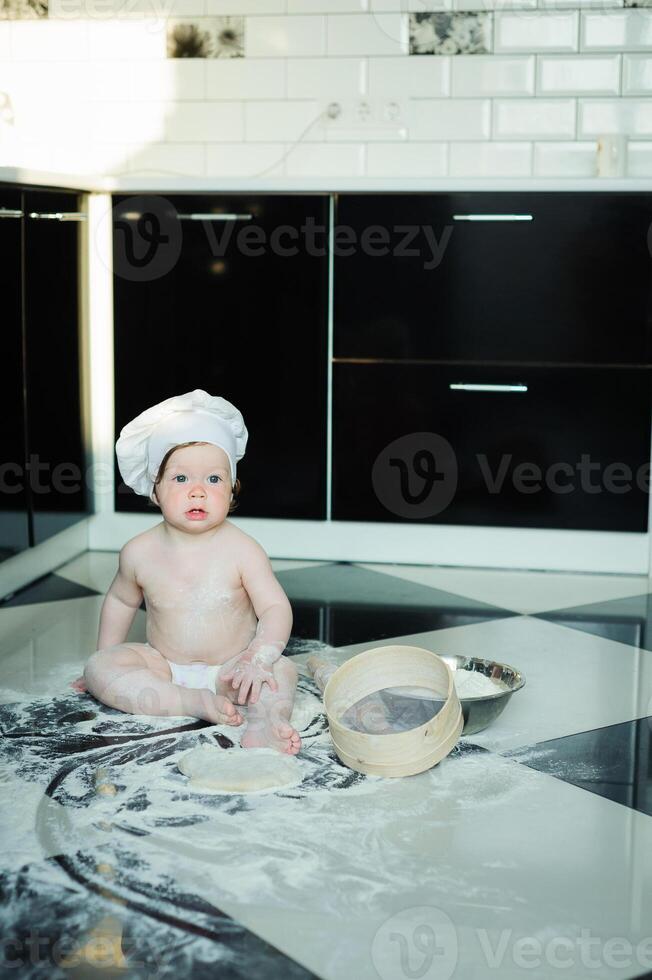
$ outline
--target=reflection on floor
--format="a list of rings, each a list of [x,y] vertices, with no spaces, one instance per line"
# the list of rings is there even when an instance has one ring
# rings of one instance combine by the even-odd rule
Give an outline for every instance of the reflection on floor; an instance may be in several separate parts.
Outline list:
[[[114,553],[86,553],[0,605],[2,778],[5,785],[0,808],[5,844],[0,873],[6,960],[16,962],[21,977],[243,977],[408,978],[639,977],[652,971],[652,655],[647,578],[278,561],[272,564],[295,609],[295,624],[288,652],[300,666],[315,649],[339,662],[370,646],[401,642],[448,654],[472,655],[513,664],[528,681],[493,726],[460,742],[453,754],[429,772],[400,781],[363,777],[343,767],[332,752],[323,715],[305,722],[301,786],[253,797],[192,793],[175,767],[179,754],[228,732],[195,720],[123,715],[69,688],[95,644],[101,602],[118,564]],[[129,637],[144,639],[145,612],[139,611]],[[307,699],[317,692],[304,676],[299,687]]]

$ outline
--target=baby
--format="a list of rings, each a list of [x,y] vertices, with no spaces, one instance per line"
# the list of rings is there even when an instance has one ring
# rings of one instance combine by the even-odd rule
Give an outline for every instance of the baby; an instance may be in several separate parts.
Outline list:
[[[240,742],[244,748],[269,747],[288,754],[298,754],[302,741],[290,721],[297,679],[296,667],[282,654],[291,633],[292,613],[288,599],[274,575],[268,557],[257,542],[226,519],[234,500],[236,461],[243,457],[248,433],[238,409],[225,400],[198,390],[167,400],[141,414],[123,429],[115,449],[124,481],[139,493],[146,494],[161,508],[163,522],[131,539],[120,551],[119,568],[107,594],[101,612],[97,650],[90,658],[83,673],[87,690],[103,703],[130,713],[195,716],[216,724],[240,725],[248,722]],[[146,643],[126,641],[126,636],[144,596],[147,612]]]

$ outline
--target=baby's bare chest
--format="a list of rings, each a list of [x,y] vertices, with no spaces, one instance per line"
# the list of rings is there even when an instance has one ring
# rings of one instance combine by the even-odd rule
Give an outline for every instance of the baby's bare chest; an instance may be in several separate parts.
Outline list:
[[[206,614],[214,613],[221,616],[239,611],[250,602],[237,569],[227,566],[195,568],[179,567],[168,563],[147,570],[145,574],[139,574],[139,582],[143,590],[148,611],[161,614],[200,611]]]

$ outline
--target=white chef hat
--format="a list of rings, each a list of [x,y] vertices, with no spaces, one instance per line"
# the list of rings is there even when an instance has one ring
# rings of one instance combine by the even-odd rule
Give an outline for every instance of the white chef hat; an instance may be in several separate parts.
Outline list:
[[[223,449],[229,458],[232,484],[236,478],[236,463],[244,456],[248,435],[242,414],[235,406],[222,397],[210,395],[202,389],[169,398],[149,408],[123,427],[116,445],[116,453],[122,478],[137,494],[151,497],[155,480],[161,463],[167,452],[175,446],[192,441],[211,443]]]

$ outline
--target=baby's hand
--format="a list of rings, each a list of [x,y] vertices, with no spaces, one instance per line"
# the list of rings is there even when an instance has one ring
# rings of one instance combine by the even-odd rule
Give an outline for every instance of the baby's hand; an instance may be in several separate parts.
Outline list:
[[[272,691],[277,691],[277,685],[271,668],[252,661],[252,654],[243,654],[233,667],[220,678],[225,682],[232,681],[232,687],[239,690],[237,702],[244,705],[249,693],[249,703],[256,703],[260,695],[263,683],[267,683]]]

